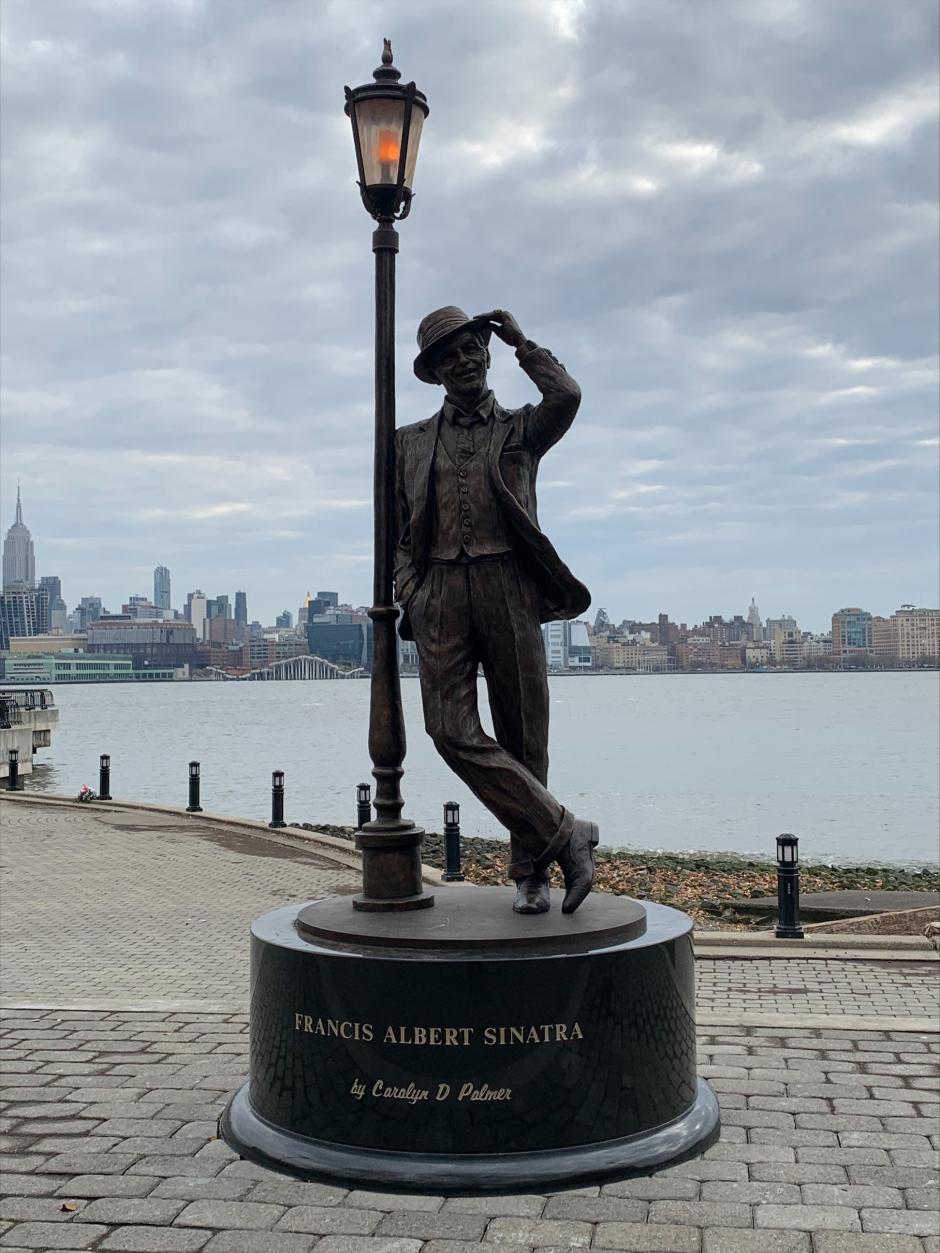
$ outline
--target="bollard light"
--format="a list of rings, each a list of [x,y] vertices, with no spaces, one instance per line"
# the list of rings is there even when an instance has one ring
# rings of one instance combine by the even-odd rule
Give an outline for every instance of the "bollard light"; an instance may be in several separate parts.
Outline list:
[[[776,938],[804,939],[804,934],[799,918],[799,874],[798,837],[789,833],[783,833],[777,836],[778,908],[778,920],[775,932]]]
[[[99,794],[98,799],[108,801],[112,799],[110,792],[110,765],[111,759],[109,754],[101,754],[99,764]]]
[[[459,804],[452,801],[444,803],[444,839],[445,865],[442,880],[448,882],[459,882],[465,880],[461,870],[460,836],[459,817]]]
[[[12,791],[18,790],[19,784],[18,780],[19,768],[19,749],[11,748],[8,752],[8,765],[7,790]]]
[[[202,808],[200,802],[200,789],[201,785],[200,764],[197,760],[189,762],[189,802],[186,812],[202,812]]]
[[[283,771],[275,770],[272,774],[272,817],[268,827],[277,829],[287,827],[284,818],[284,782],[285,776]]]
[[[371,820],[371,784],[363,782],[357,785],[357,829],[361,829],[365,825]]]

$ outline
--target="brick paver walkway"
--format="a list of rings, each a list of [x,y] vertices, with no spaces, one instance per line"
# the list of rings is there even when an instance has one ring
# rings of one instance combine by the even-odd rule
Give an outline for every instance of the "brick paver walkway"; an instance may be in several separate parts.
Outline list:
[[[246,1016],[236,1014],[6,1011],[1,1020],[7,1054],[0,1212],[0,1247],[123,1250],[204,1250],[215,1253],[352,1253],[463,1253],[500,1247],[508,1253],[577,1247],[665,1253],[937,1253],[937,1042],[910,1033],[741,1030],[701,1036],[701,1072],[720,1094],[723,1124],[721,1140],[701,1158],[645,1178],[555,1195],[454,1198],[388,1195],[301,1183],[238,1160],[215,1136],[215,1118],[246,1072]]]
[[[63,1008],[84,998],[196,998],[243,1007],[247,977],[247,928],[252,916],[291,899],[353,889],[352,875],[305,850],[176,818],[23,806],[4,807],[3,992],[10,1007],[0,1013],[4,1089],[0,1111],[0,1248],[233,1253],[517,1253],[591,1247],[633,1253],[940,1253],[937,1186],[940,1143],[938,1038],[918,1031],[842,1030],[843,1014],[921,1018],[934,1005],[935,967],[898,962],[725,960],[699,963],[700,1004],[727,1012],[828,1013],[827,1028],[723,1027],[700,1031],[701,1071],[720,1096],[723,1123],[720,1141],[704,1157],[645,1178],[554,1195],[465,1198],[385,1195],[302,1183],[239,1161],[215,1136],[217,1114],[247,1071],[245,1013],[231,1012]],[[59,1009],[16,1009],[16,1001],[60,1005]]]

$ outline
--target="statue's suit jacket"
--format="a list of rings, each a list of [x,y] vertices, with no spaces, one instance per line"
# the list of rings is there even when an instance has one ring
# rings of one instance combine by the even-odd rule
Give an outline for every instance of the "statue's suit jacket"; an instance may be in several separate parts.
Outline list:
[[[486,433],[485,457],[490,484],[509,531],[514,554],[534,576],[540,592],[540,621],[571,619],[586,611],[590,603],[590,592],[569,570],[539,527],[537,515],[536,478],[541,457],[569,428],[580,404],[580,388],[547,350],[528,344],[516,352],[521,366],[542,393],[541,403],[510,411],[496,403]],[[439,429],[443,416],[443,408],[429,419],[400,428],[396,433],[398,543],[395,561],[395,596],[403,610],[400,633],[403,639],[413,639],[408,616],[408,604],[424,578],[428,561],[433,492],[433,469]]]

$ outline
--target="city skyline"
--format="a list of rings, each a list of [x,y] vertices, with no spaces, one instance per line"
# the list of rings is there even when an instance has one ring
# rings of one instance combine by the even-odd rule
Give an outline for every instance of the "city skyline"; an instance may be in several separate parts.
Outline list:
[[[202,590],[202,583],[216,587],[215,598],[234,604],[233,619],[243,624],[251,620],[271,628],[291,626],[282,620],[285,613],[297,618],[312,593],[313,582],[298,598],[296,606],[285,604],[283,595],[279,602],[282,606],[267,616],[250,617],[248,607],[253,601],[245,589],[218,591],[218,580],[203,580],[178,596],[174,604],[170,585],[181,586],[168,566],[159,563],[150,569],[150,579],[153,592],[152,603],[146,592],[120,590],[110,599],[99,591],[83,590],[80,595],[64,597],[65,605],[77,611],[81,603],[90,597],[99,600],[110,614],[120,613],[120,607],[136,600],[164,609],[186,612],[194,596],[206,601],[214,598]],[[36,573],[35,544],[30,527],[24,523],[20,487],[18,483],[15,518],[4,534],[4,559],[10,553],[10,570],[14,562],[30,564],[34,571],[33,584],[54,583],[56,599],[62,595],[62,576]],[[606,607],[592,602],[588,613],[578,620],[594,623],[600,613],[606,614],[612,625],[627,621],[641,622],[654,620],[664,613],[672,623],[692,626],[704,624],[715,615],[715,608],[685,616],[661,605],[652,612],[624,614],[618,609],[611,616]],[[802,630],[818,634],[825,633],[837,608],[833,606],[822,625],[807,622],[784,607],[773,614],[761,616],[756,597],[752,593],[749,605],[743,609],[725,606],[717,616],[738,613],[750,623],[766,624],[783,619],[793,619]],[[877,616],[887,616],[901,606],[919,604],[929,607],[929,601],[906,598],[889,607],[866,606],[866,610]],[[352,596],[342,604],[365,609],[369,602]],[[855,597],[855,602],[864,603],[864,598]],[[4,565],[4,584],[8,565]]]
[[[445,303],[514,311],[526,334],[555,352],[580,383],[585,400],[563,450],[548,453],[540,483],[541,520],[598,605],[689,621],[751,598],[820,628],[837,605],[937,604],[936,249],[936,10],[927,0],[896,7],[772,0],[746,5],[529,3],[483,6],[255,6],[240,2],[118,10],[77,1],[55,10],[11,0],[4,8],[4,525],[10,521],[17,474],[24,480],[40,570],[59,574],[70,606],[92,592],[113,606],[150,591],[153,566],[169,566],[177,590],[247,589],[252,616],[270,621],[311,585],[342,586],[357,603],[368,601],[371,563],[372,285],[369,224],[359,204],[341,85],[366,79],[388,34],[402,70],[428,93],[430,107],[399,264],[398,422],[429,416],[440,394],[411,377],[415,327],[422,314]],[[505,405],[533,399],[510,354],[494,344],[492,382]]]

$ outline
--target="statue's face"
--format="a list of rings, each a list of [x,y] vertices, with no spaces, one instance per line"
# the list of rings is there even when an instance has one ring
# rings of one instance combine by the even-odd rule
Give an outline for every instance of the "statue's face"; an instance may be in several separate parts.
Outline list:
[[[466,331],[454,337],[442,350],[435,360],[433,368],[439,381],[449,395],[475,397],[485,390],[489,355],[488,349],[480,336],[472,331]]]

